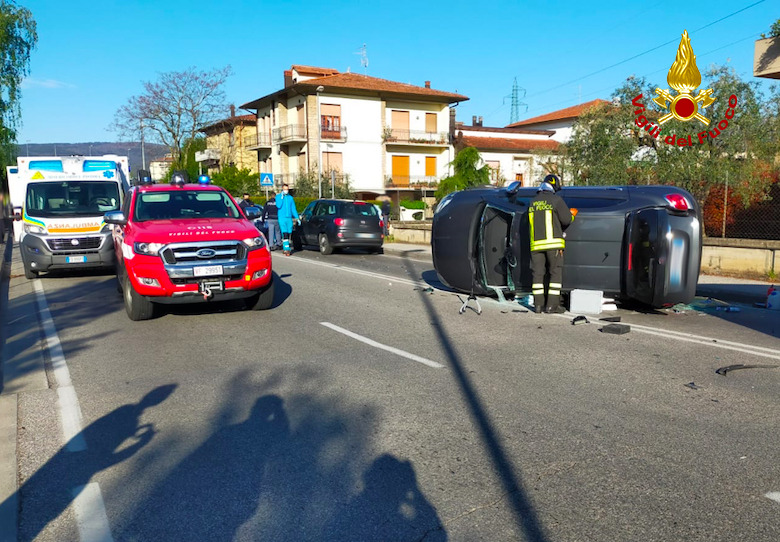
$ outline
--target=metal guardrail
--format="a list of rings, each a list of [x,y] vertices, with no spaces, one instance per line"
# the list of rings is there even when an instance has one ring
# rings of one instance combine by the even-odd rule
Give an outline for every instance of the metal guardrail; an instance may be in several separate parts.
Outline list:
[[[305,140],[307,137],[306,125],[302,124],[290,124],[273,129],[273,139],[276,141],[283,142],[293,140]]]
[[[347,128],[343,126],[337,127],[329,127],[325,125],[320,126],[321,132],[321,139],[326,140],[333,140],[346,141],[347,137]]]
[[[271,147],[271,138],[270,134],[264,133],[262,134],[255,134],[244,136],[243,143],[245,148],[256,147]]]

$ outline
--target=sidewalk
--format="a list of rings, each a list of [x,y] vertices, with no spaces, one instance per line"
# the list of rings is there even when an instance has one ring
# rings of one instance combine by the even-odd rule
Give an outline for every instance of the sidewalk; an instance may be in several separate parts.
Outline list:
[[[711,275],[700,275],[697,288],[696,296],[709,297],[732,303],[754,304],[766,302],[767,290],[773,284],[769,282]],[[420,261],[424,261],[432,264],[431,246],[402,243],[385,243],[383,247],[384,253],[388,255],[398,256]],[[775,285],[780,286],[780,281]]]

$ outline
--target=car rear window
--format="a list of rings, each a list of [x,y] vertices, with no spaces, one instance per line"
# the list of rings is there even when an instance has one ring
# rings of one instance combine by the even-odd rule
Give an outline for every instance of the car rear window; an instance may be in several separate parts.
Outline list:
[[[364,203],[345,203],[343,208],[344,216],[368,216],[373,217],[378,216],[376,208],[372,205]]]

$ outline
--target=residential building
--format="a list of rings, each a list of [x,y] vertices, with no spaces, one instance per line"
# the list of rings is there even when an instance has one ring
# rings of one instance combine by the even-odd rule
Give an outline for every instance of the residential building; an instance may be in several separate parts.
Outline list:
[[[200,162],[202,171],[209,174],[219,171],[226,166],[234,166],[239,169],[247,169],[254,173],[258,173],[257,153],[250,149],[255,147],[257,141],[256,118],[255,114],[235,115],[235,106],[231,105],[229,117],[203,127],[198,130],[206,135],[206,150],[197,153],[196,160]]]
[[[583,113],[589,109],[602,105],[611,103],[602,99],[596,99],[591,101],[555,111],[542,115],[527,119],[514,123],[508,125],[507,128],[517,128],[537,130],[551,130],[555,132],[551,138],[561,143],[568,141],[571,137],[574,121]]]
[[[422,87],[350,72],[344,73],[328,68],[293,65],[284,75],[284,88],[275,92],[244,104],[240,108],[256,112],[256,142],[248,148],[255,151],[261,172],[273,173],[276,185],[286,182],[292,186],[300,173],[322,173],[327,177],[346,178],[357,197],[370,198],[389,193],[396,198],[413,197],[422,190],[433,190],[440,179],[447,176],[454,151],[450,138],[450,105],[469,99],[464,95],[432,89],[428,80]]]
[[[755,43],[754,60],[754,65],[753,72],[755,77],[769,78],[774,79],[780,79],[780,36],[757,40]]]
[[[149,173],[152,179],[156,182],[162,180],[171,168],[173,162],[173,158],[171,154],[167,154],[160,158],[149,162]]]
[[[481,117],[473,116],[471,126],[456,122],[453,141],[456,152],[465,147],[473,147],[477,149],[485,165],[491,168],[491,183],[500,186],[513,181],[519,181],[525,186],[530,186],[536,183],[545,171],[544,164],[557,154],[559,142],[552,138],[556,131],[505,127],[483,127]]]

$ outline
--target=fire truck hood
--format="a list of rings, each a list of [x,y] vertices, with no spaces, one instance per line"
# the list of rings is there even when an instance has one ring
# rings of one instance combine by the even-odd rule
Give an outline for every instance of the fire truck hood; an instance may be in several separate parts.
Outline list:
[[[216,241],[221,240],[240,240],[259,236],[259,232],[250,221],[242,219],[209,219],[154,220],[134,223],[137,233],[137,237],[146,242],[152,242],[167,243],[179,241],[188,241],[196,239]]]

